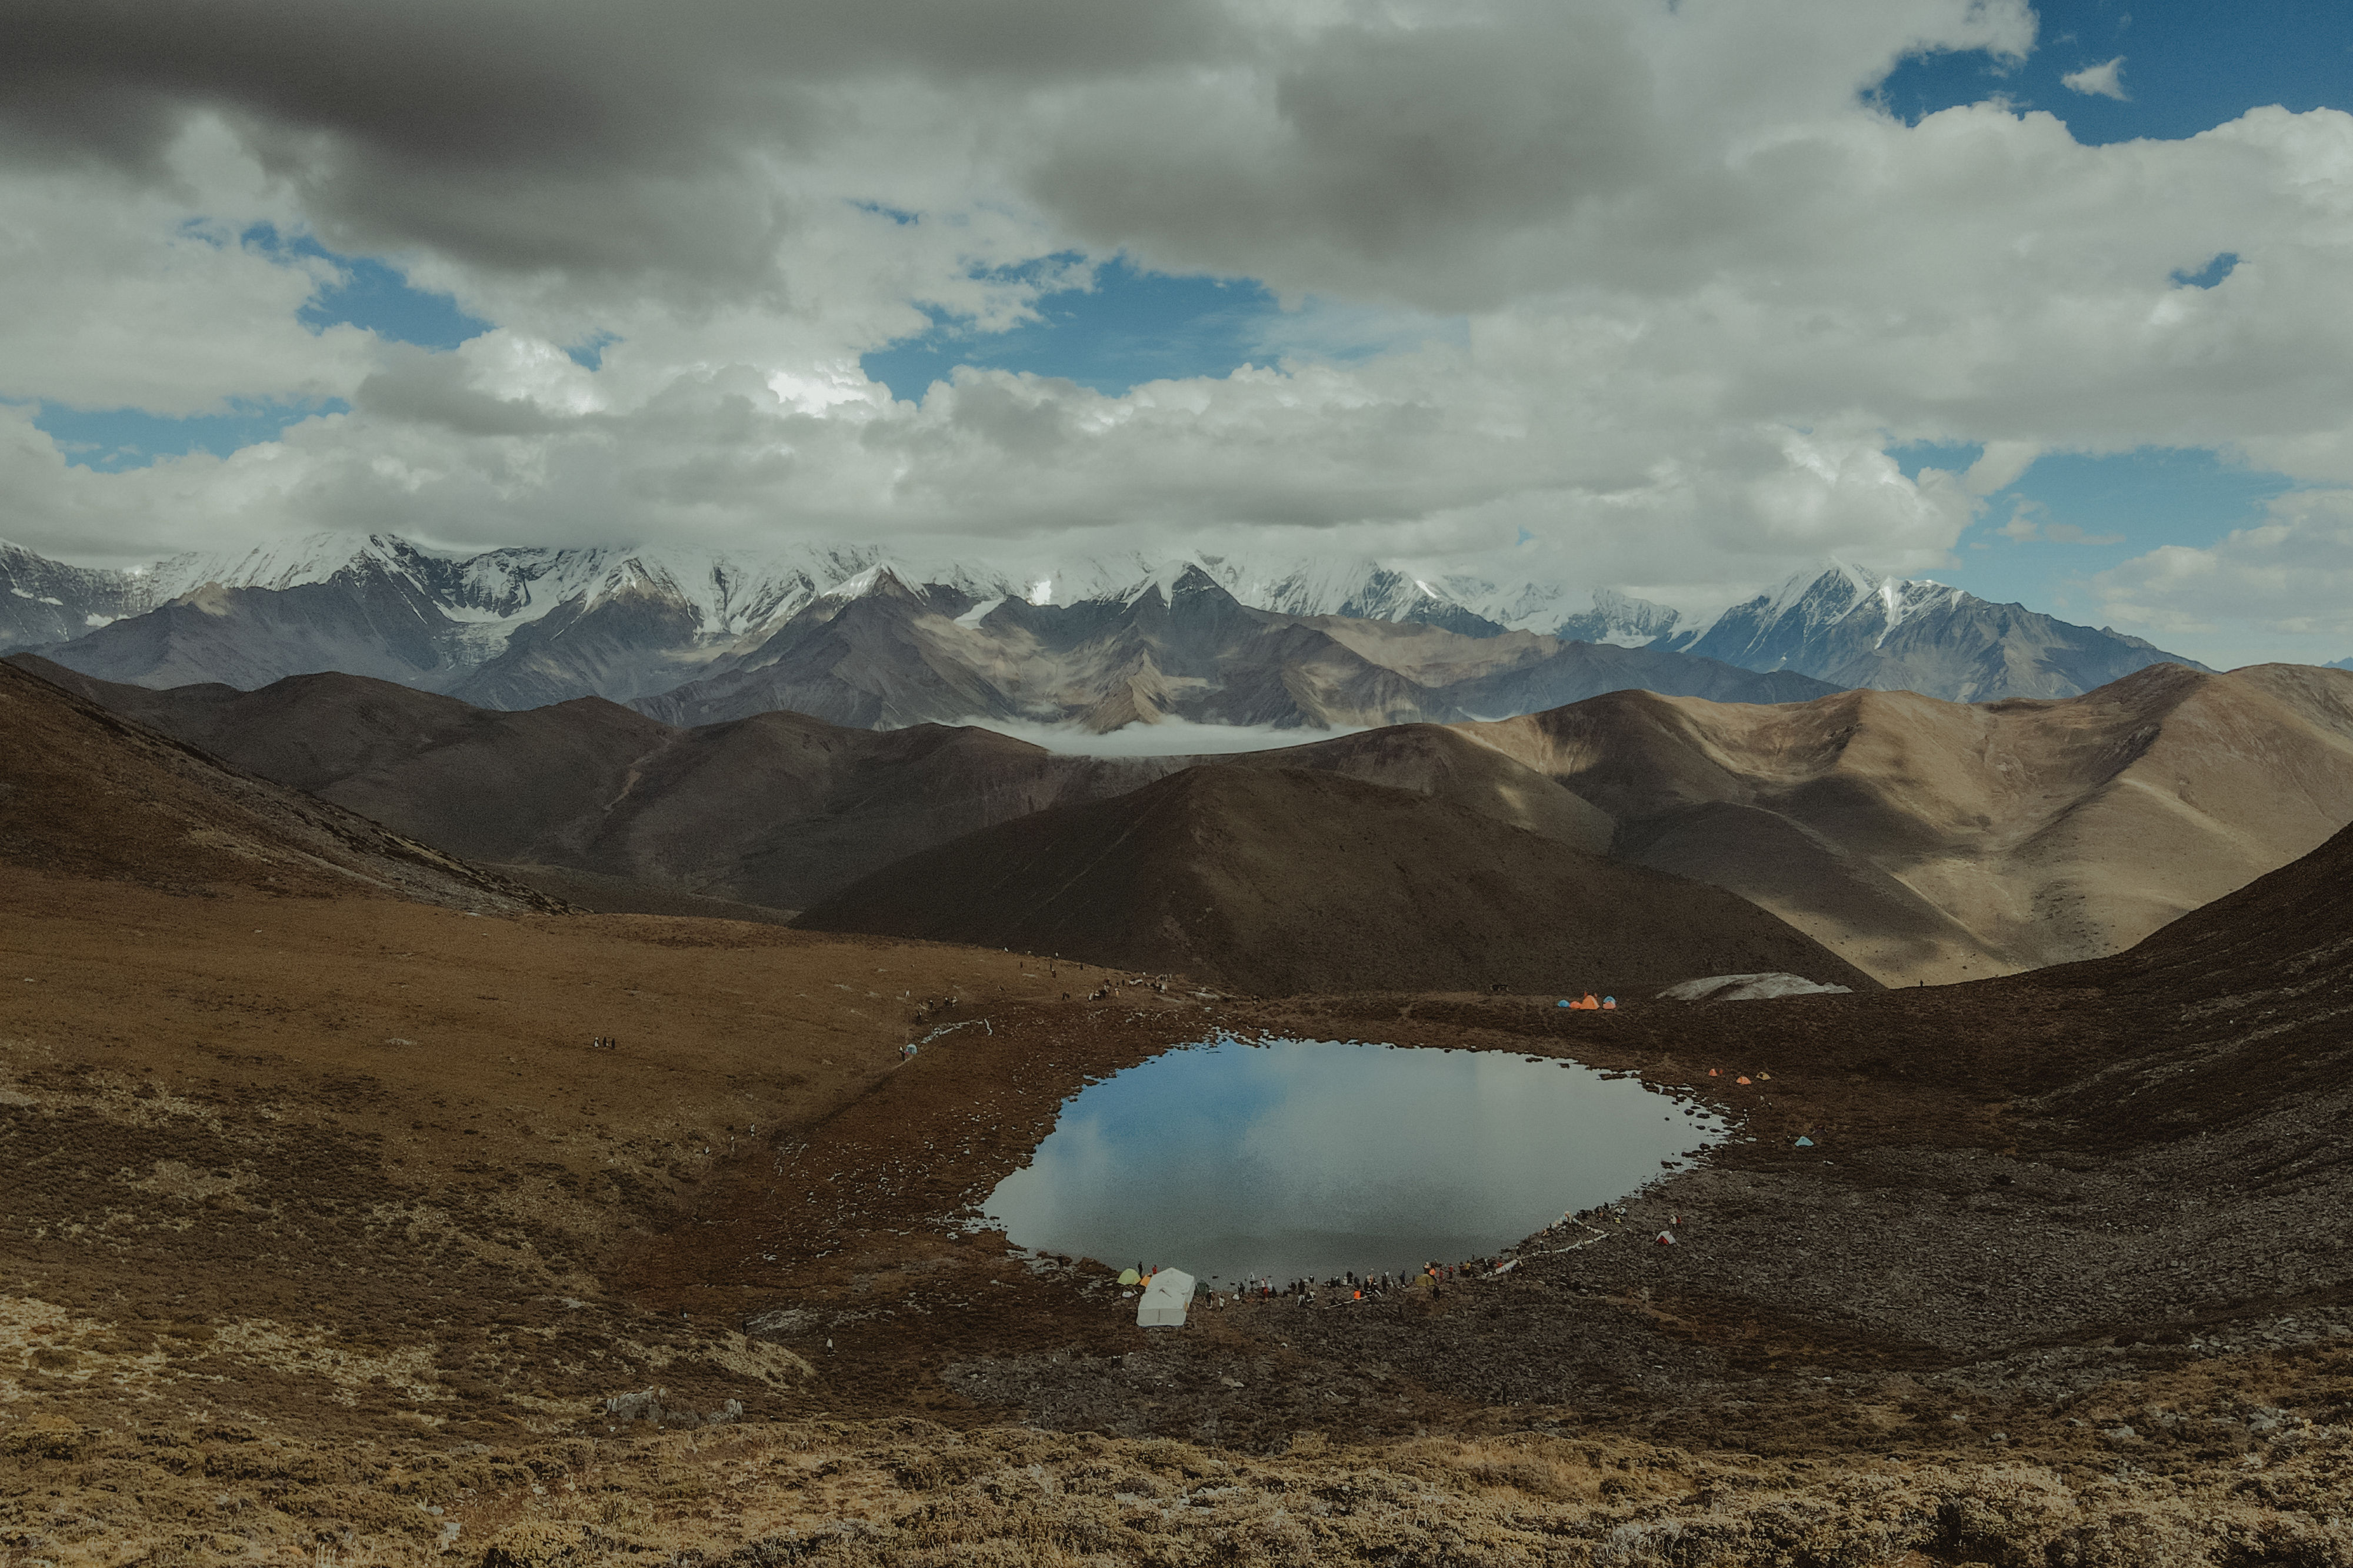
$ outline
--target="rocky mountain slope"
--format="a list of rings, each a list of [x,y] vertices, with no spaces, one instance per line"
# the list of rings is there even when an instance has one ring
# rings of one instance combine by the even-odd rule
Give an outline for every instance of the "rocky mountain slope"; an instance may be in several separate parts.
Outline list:
[[[6,663],[0,662],[0,864],[54,877],[132,881],[185,895],[209,896],[227,887],[311,897],[365,893],[483,911],[555,908],[546,898],[340,807],[229,766]]]
[[[1560,584],[1530,583],[1506,587],[1472,576],[1444,576],[1440,585],[1471,613],[1504,627],[1658,651],[1689,652],[1750,670],[1795,670],[1844,688],[1903,689],[1957,701],[2077,695],[2159,661],[2206,668],[2124,633],[2073,625],[2016,605],[1996,604],[1933,580],[1897,578],[1834,560],[1715,614],[1692,615],[1606,588],[1592,592],[1589,606]]]
[[[69,565],[46,559],[5,541],[0,541],[0,651],[68,642],[127,614],[137,614],[153,605],[138,580],[127,574]]]
[[[1309,768],[1419,792],[1546,837],[1739,892],[1889,984],[1965,979],[2107,954],[2320,843],[2353,817],[2353,673],[2278,665],[2214,677],[2167,665],[2075,699],[1963,706],[1903,693],[1852,692],[1765,708],[1622,691],[1499,722],[1393,726],[1219,760],[1227,766]],[[301,677],[253,693],[201,686],[160,692],[100,683],[24,658],[98,701],[270,779],[316,793],[440,848],[541,879],[559,871],[610,879],[557,890],[591,907],[685,912],[678,895],[798,910],[901,858],[1028,813],[1117,796],[1204,759],[1072,757],[980,728],[920,725],[882,732],[781,711],[683,728],[593,698],[512,714],[350,676]],[[1456,634],[1391,628],[1381,634],[1441,658]]]
[[[1319,608],[1314,617],[1244,605],[1208,565],[1184,562],[1103,589],[1100,564],[1082,580],[1092,596],[1035,603],[1001,576],[952,563],[913,579],[874,561],[876,551],[806,547],[751,569],[720,557],[662,551],[496,552],[466,559],[436,555],[388,535],[358,545],[329,536],[232,561],[188,557],[112,584],[125,616],[47,650],[62,664],[101,679],[155,687],[215,681],[252,689],[290,675],[340,670],[452,694],[478,706],[520,710],[590,695],[639,703],[664,719],[696,724],[782,708],[868,727],[981,718],[1082,722],[1101,730],[1167,716],[1319,728],[1517,711],[1517,702],[1567,700],[1630,682],[1736,700],[1793,700],[1828,689],[1806,677],[1743,671],[1676,654],[1590,647],[1546,637],[1491,638],[1500,627],[1423,603],[1376,572],[1285,577],[1256,587],[1279,603]],[[1459,692],[1403,677],[1377,662],[1390,625],[1458,645],[1446,668]],[[1424,618],[1391,624],[1321,612],[1333,605]],[[52,572],[35,585],[73,586]]]
[[[1617,856],[1740,891],[1886,980],[1954,980],[2105,955],[2311,849],[2353,819],[2353,674],[2301,666],[2263,666],[2219,676],[2159,665],[2076,699],[1962,706],[1901,693],[1855,691],[1786,708],[1745,708],[1621,692],[1567,708],[1463,729],[1609,814]]]
[[[1968,703],[2022,697],[2059,698],[2081,694],[2156,663],[2168,662],[2202,670],[2207,667],[2112,629],[2078,626],[2013,605],[1996,605],[1940,583],[1887,577],[1835,563],[1827,572],[1794,577],[1778,591],[1728,608],[1702,629],[1671,632],[1658,644],[1756,670],[1788,668],[1842,687],[1913,691]]]
[[[1287,616],[1244,605],[1204,571],[1190,567],[1147,584],[1132,598],[1044,606],[1012,597],[970,606],[946,589],[912,587],[884,569],[814,602],[760,642],[721,656],[706,675],[635,705],[672,723],[703,724],[782,708],[861,727],[996,719],[1052,720],[1103,731],[1162,719],[1316,730],[1515,713],[1638,683],[1679,694],[1751,701],[1799,700],[1830,688],[1785,672],[1761,675],[1681,655],[1571,643],[1538,637],[1474,637],[1429,626]]]
[[[1695,974],[1784,971],[1865,990],[1876,983],[1789,926],[1720,889],[1602,858],[1428,795],[1297,769],[1201,765],[1111,800],[1050,808],[920,853],[860,880],[802,914],[798,927],[1014,949],[1153,972],[1177,972],[1216,985],[1264,994],[1372,990],[1630,991]]]
[[[1961,700],[2073,694],[2170,656],[2138,640],[1986,602],[1936,583],[1893,581],[1836,563],[1716,616],[1695,617],[1614,590],[1533,582],[1506,586],[1462,574],[1422,578],[1368,559],[1250,562],[1210,554],[1070,560],[1040,568],[896,555],[871,544],[802,542],[751,561],[681,547],[516,549],[453,555],[382,535],[294,538],[240,553],[181,555],[131,574],[69,567],[0,545],[0,651],[34,647],[100,679],[157,686],[216,679],[252,689],[288,675],[338,668],[457,695],[480,706],[522,709],[589,694],[634,702],[708,680],[678,702],[711,719],[767,664],[769,691],[797,690],[799,708],[832,716],[914,709],[936,720],[998,716],[1014,700],[1029,719],[1167,712],[1186,700],[1206,713],[1317,707],[1283,702],[1273,687],[1338,693],[1335,709],[1431,720],[1532,710],[1623,685],[1727,700],[1795,700],[1826,685],[1908,689]],[[1217,702],[1164,667],[1115,657],[1069,684],[1071,650],[1151,595],[1170,612],[1206,585],[1280,623],[1451,631],[1482,652],[1455,655],[1458,677],[1486,682],[1431,698],[1356,670],[1351,660],[1307,637],[1264,643],[1237,695]],[[914,599],[963,634],[842,618],[844,605],[871,597]],[[1369,632],[1345,644],[1384,669],[1385,638]]]
[[[120,713],[280,784],[311,792],[453,853],[504,866],[543,886],[557,871],[610,879],[611,885],[573,884],[561,895],[596,908],[689,913],[659,900],[680,894],[795,910],[894,860],[966,833],[1047,807],[1126,793],[1188,764],[1185,757],[1098,759],[1060,754],[985,729],[922,725],[880,732],[778,711],[694,729],[673,728],[603,700],[585,699],[515,714],[385,683],[337,674],[294,678],[253,693],[216,685],[160,691],[100,682],[25,655],[15,660]],[[1584,800],[1498,752],[1442,727],[1388,728],[1235,759],[1236,765],[1325,769],[1412,789],[1592,852],[1607,848],[1611,824]]]
[[[2052,1093],[2041,1109],[2084,1121],[2122,1144],[2187,1136],[2343,1096],[2344,1020],[2353,1014],[2353,930],[2348,930],[2345,889],[2353,883],[2353,827],[2337,832],[2320,847],[2166,925],[2123,953],[2023,978],[2021,982],[2057,992],[2094,987],[2152,1025],[2136,1047]],[[2273,1147],[2263,1173],[2268,1181],[2313,1174]],[[2329,1167],[2339,1163],[2333,1137],[2307,1132],[2307,1152]]]

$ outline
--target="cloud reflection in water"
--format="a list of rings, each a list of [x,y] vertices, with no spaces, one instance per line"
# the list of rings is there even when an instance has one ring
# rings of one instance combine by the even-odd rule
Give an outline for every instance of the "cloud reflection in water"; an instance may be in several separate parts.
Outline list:
[[[1577,1065],[1489,1053],[1288,1040],[1220,1043],[1170,1052],[1088,1088],[1070,1101],[1029,1165],[1004,1179],[984,1207],[1016,1244],[1109,1261],[1176,1265],[1207,1279],[1397,1270],[1489,1254],[1572,1211],[1620,1197],[1661,1173],[1661,1164],[1722,1135],[1722,1121],[1645,1088]]]

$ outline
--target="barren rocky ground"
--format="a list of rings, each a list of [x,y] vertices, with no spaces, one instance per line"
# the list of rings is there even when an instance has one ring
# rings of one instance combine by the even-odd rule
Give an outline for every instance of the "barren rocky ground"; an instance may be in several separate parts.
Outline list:
[[[252,787],[164,754],[105,774],[97,811],[56,780],[0,797],[0,1563],[2345,1563],[2353,1391],[2342,1144],[2353,941],[2336,908],[2351,849],[2336,843],[2115,959],[1977,985],[1570,1015],[1532,996],[1388,994],[1256,1001],[1011,952],[821,935],[742,921],[561,912],[438,864],[423,904],[370,868],[425,865],[399,844],[339,835],[307,859],[273,849]],[[1182,1331],[1141,1331],[1101,1264],[1025,1254],[965,1222],[1084,1082],[1219,1029],[1563,1055],[1711,1100],[1741,1134],[1576,1251],[1533,1243],[1509,1275],[1341,1307],[1204,1305]]]
[[[2113,1046],[2065,987],[1978,989],[1570,1016],[1516,998],[1376,996],[1271,1003],[1198,996],[999,953],[828,939],[729,921],[516,914],[493,920],[384,900],[195,897],[12,873],[5,905],[8,1281],[0,1321],[1,1538],[13,1561],[718,1561],[2017,1562],[2343,1561],[2344,1261],[2331,1226],[2335,1100],[2316,1096],[2205,1137],[2129,1146],[2035,1098]],[[1220,1027],[1563,1053],[1672,1086],[1729,1084],[1708,1067],[1769,1069],[1770,1082],[1718,1092],[1748,1137],[1635,1201],[1623,1231],[1489,1280],[1345,1308],[1205,1308],[1183,1331],[1142,1331],[1100,1268],[1020,1254],[955,1224],[1084,1080]],[[902,1040],[980,1018],[901,1065]],[[1679,1247],[1642,1239],[1680,1213]]]

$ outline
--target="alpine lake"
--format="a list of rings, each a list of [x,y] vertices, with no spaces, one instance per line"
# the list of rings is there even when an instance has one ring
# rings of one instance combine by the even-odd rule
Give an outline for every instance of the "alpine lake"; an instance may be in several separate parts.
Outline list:
[[[984,1219],[1018,1247],[1124,1266],[1178,1267],[1216,1289],[1251,1279],[1400,1272],[1493,1255],[1573,1213],[1609,1204],[1687,1163],[1726,1132],[1715,1112],[1650,1089],[1633,1076],[1520,1055],[1322,1040],[1222,1038],[1173,1050],[1087,1087],[1069,1100],[1029,1164],[1003,1179],[982,1207]]]

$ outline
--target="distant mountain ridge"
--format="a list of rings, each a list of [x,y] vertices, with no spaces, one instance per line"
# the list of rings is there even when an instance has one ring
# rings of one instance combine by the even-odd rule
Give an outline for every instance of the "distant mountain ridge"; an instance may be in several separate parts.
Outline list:
[[[1910,690],[1959,702],[2077,696],[2154,664],[2172,663],[2209,673],[2209,667],[2109,628],[2083,627],[2013,605],[1997,605],[1931,580],[1895,580],[1836,562],[1829,572],[1793,577],[1778,592],[1730,607],[1693,636],[1671,633],[1661,640],[1667,647],[1756,670],[1788,669],[1850,689]]]
[[[340,670],[453,696],[479,707],[517,710],[592,695],[634,704],[670,723],[709,723],[781,708],[869,728],[977,719],[1080,723],[1100,731],[1166,718],[1314,729],[1501,716],[1630,686],[1728,701],[1799,701],[1831,689],[1794,672],[1750,672],[1672,652],[1597,646],[1499,629],[1381,568],[1299,570],[1261,583],[1228,561],[1083,563],[1060,576],[1031,581],[950,562],[918,570],[884,562],[878,547],[798,546],[753,566],[705,552],[644,550],[505,551],[453,558],[381,534],[357,544],[329,535],[227,559],[177,559],[143,573],[39,578],[129,612],[68,642],[33,645],[59,663],[97,679],[158,689],[214,682],[251,690],[295,675]],[[1244,604],[1218,574],[1273,600],[1290,609]],[[52,628],[78,609],[59,593],[40,624]]]
[[[237,552],[183,554],[132,572],[69,566],[0,542],[0,652],[32,647],[90,676],[153,687],[216,680],[250,689],[292,675],[342,669],[510,710],[595,694],[700,722],[737,713],[753,687],[796,691],[838,722],[892,723],[976,717],[1072,718],[1110,728],[1125,704],[1133,719],[1316,724],[1506,717],[1624,686],[1735,701],[1800,700],[1832,688],[1911,689],[1957,701],[2073,695],[2156,662],[2206,668],[2113,630],[2082,627],[1928,581],[1889,579],[1839,562],[1704,619],[1604,587],[1579,597],[1559,584],[1500,584],[1464,574],[1421,577],[1366,558],[1250,563],[1215,554],[1075,559],[1050,572],[896,555],[875,544],[798,542],[755,560],[680,547],[512,548],[455,555],[393,536],[319,534]],[[1125,616],[1138,626],[1148,597],[1180,623],[1201,621],[1211,598],[1229,601],[1215,668],[1134,639],[1077,658],[1096,686],[1046,700],[1087,638]],[[1240,634],[1280,623],[1317,632],[1254,644],[1261,666],[1245,674]],[[824,647],[849,658],[832,690],[810,687]],[[1368,625],[1425,629],[1463,641],[1355,633]],[[976,635],[912,627],[921,613]],[[880,615],[845,609],[869,600],[900,606]],[[929,674],[896,662],[919,646]],[[1420,690],[1443,663],[1437,700]]]
[[[2353,820],[2353,672],[2277,665],[2214,675],[2160,666],[2075,699],[1969,705],[1860,689],[1781,706],[1727,704],[1623,689],[1544,712],[1488,722],[1398,725],[1219,758],[1073,756],[976,726],[843,727],[783,710],[683,730],[596,698],[517,712],[488,710],[389,683],[335,674],[295,678],[254,693],[216,685],[156,690],[96,681],[26,654],[7,661],[187,745],[590,907],[684,913],[683,897],[782,910],[809,909],[907,857],[1039,812],[1123,796],[1192,765],[1332,773],[1431,797],[1520,832],[1736,892],[1885,983],[1947,982],[2099,956],[2306,852]],[[1452,633],[1353,623],[1456,641]]]

